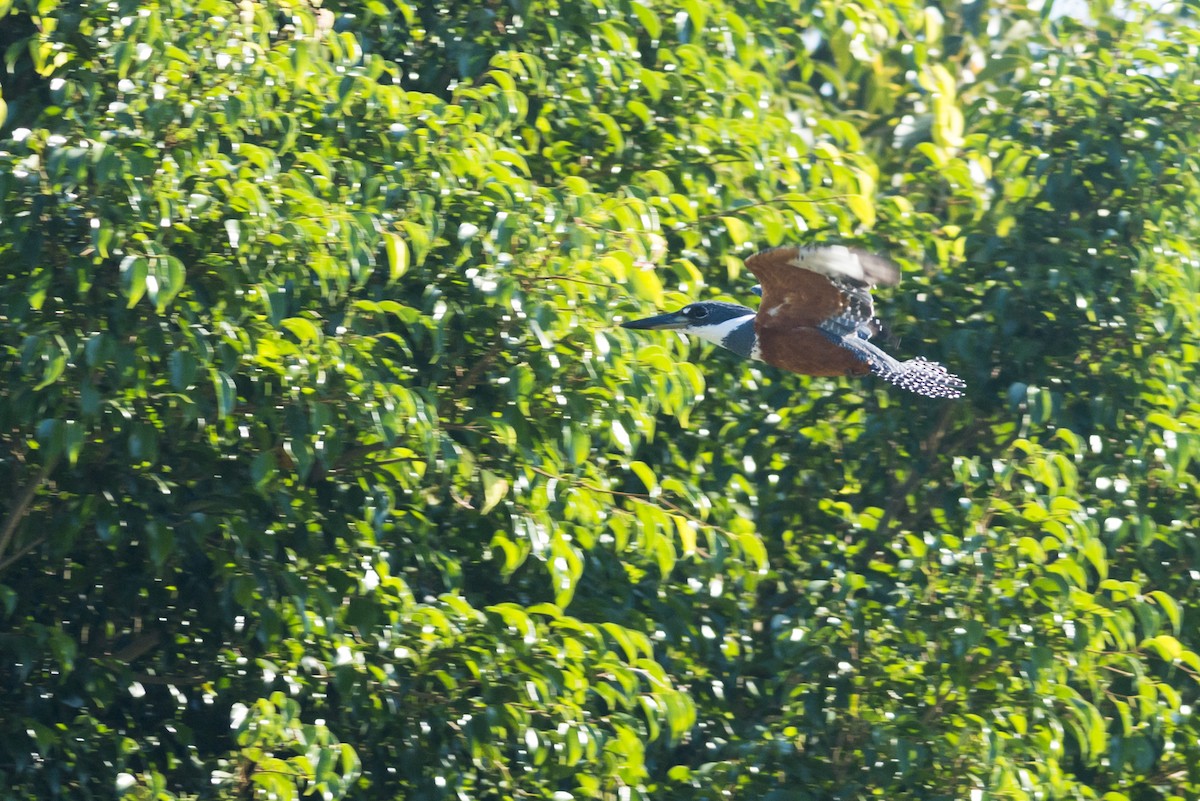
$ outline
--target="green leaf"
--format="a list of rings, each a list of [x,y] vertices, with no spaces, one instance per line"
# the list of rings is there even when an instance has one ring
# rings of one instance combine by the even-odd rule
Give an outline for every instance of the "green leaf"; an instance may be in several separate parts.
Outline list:
[[[329,163],[319,152],[312,150],[307,150],[296,153],[296,162],[311,168],[321,177],[326,181],[331,181],[334,177],[334,168],[330,167]]]
[[[508,481],[487,470],[482,470],[481,475],[484,494],[484,502],[481,508],[481,513],[486,514],[493,510],[504,498],[508,494],[510,485]]]
[[[656,305],[661,305],[663,294],[663,288],[661,282],[653,269],[645,269],[635,268],[629,272],[628,280],[637,296]]]
[[[705,26],[707,15],[707,10],[705,4],[699,0],[684,0],[683,5],[685,12],[696,32],[702,32]]]
[[[67,365],[67,355],[58,348],[50,347],[44,358],[45,369],[40,380],[33,386],[34,392],[43,389],[55,383],[63,374]]]
[[[408,271],[409,265],[409,252],[407,242],[398,234],[391,232],[384,232],[384,238],[389,266],[389,281],[396,281]]]
[[[172,387],[178,391],[183,392],[193,386],[198,369],[198,364],[196,358],[189,350],[174,350],[168,358],[170,379]]]
[[[320,341],[321,337],[321,332],[310,320],[298,317],[291,317],[281,321],[280,325],[295,336],[301,345],[305,345]]]
[[[1138,647],[1143,650],[1154,650],[1160,658],[1169,663],[1173,663],[1178,660],[1183,652],[1183,646],[1176,638],[1168,635],[1158,635],[1142,641]]]
[[[133,308],[146,292],[150,265],[149,260],[143,256],[130,254],[123,258],[119,268],[123,286],[127,299],[127,308]]]
[[[583,563],[578,551],[560,536],[553,536],[551,543],[549,567],[555,593],[555,604],[564,609],[569,606],[583,572]]]
[[[850,209],[860,221],[864,227],[870,228],[875,226],[876,220],[876,210],[872,199],[868,197],[858,194],[849,194],[844,199],[847,205]]]
[[[166,308],[184,287],[186,279],[186,270],[181,261],[173,256],[168,255],[152,259],[150,263],[150,272],[146,279],[147,292],[150,300],[155,306],[158,313],[162,314]]]
[[[225,418],[231,413],[236,402],[236,387],[231,377],[222,371],[214,371],[212,378],[216,397],[218,418]]]
[[[632,5],[633,12],[651,40],[658,40],[662,34],[662,29],[661,22],[656,12],[641,0],[635,0]]]
[[[642,461],[634,460],[629,465],[630,470],[635,474],[645,489],[645,492],[652,496],[658,495],[658,484],[657,479],[650,467]]]
[[[500,550],[503,555],[501,567],[501,572],[504,577],[509,577],[523,564],[528,554],[528,549],[524,548],[512,539],[498,532],[492,539],[490,543],[490,548]]]
[[[1164,591],[1160,590],[1155,590],[1147,593],[1147,597],[1154,601],[1163,611],[1166,615],[1171,624],[1172,628],[1176,635],[1180,633],[1181,619],[1181,611],[1176,600]]]
[[[275,476],[277,469],[277,461],[274,453],[270,451],[265,451],[258,454],[251,463],[251,478],[256,489],[261,491],[266,488]]]
[[[751,240],[752,235],[752,231],[749,225],[740,218],[731,216],[724,216],[720,218],[725,226],[731,240],[735,247],[739,246]]]
[[[1146,416],[1146,423],[1176,433],[1182,433],[1187,431],[1187,426],[1175,417],[1161,412],[1152,412]]]

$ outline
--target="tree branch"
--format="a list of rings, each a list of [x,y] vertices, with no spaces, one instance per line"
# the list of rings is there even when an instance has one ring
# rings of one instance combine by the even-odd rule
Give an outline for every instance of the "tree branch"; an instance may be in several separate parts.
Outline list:
[[[38,490],[45,482],[57,461],[56,456],[43,464],[37,475],[17,495],[16,502],[10,510],[0,530],[0,570],[6,568],[15,559],[25,554],[28,549],[23,549],[11,559],[5,560],[3,558],[14,538],[19,524],[26,514]]]

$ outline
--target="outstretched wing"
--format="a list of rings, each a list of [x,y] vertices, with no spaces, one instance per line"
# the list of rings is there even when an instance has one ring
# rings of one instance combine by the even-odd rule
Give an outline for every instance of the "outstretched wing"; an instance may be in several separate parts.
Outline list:
[[[800,327],[818,328],[835,340],[853,336],[869,337],[875,331],[871,286],[879,283],[893,285],[899,281],[899,269],[890,261],[877,255],[839,245],[800,248],[788,246],[763,251],[748,258],[745,264],[760,281],[763,300],[758,313],[759,335],[773,331],[789,331]]]
[[[805,247],[784,246],[763,250],[746,259],[746,264],[756,276],[763,277],[758,268],[785,267],[813,272],[832,277],[841,277],[867,285],[897,285],[901,276],[898,267],[887,258],[856,248],[839,245],[818,245]]]
[[[895,285],[899,280],[899,269],[884,257],[839,245],[803,248],[783,247],[760,252],[746,260],[746,265],[761,283],[762,302],[754,323],[762,359],[773,365],[804,374],[829,376],[873,374],[914,393],[934,397],[961,397],[966,384],[939,364],[920,358],[900,362],[867,340],[880,329],[875,321],[871,289],[874,284]]]

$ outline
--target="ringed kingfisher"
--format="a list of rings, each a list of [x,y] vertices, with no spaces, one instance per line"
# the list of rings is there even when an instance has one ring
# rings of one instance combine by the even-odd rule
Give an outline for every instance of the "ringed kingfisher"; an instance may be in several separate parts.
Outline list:
[[[871,289],[875,284],[896,285],[901,275],[897,266],[885,257],[841,245],[821,245],[807,247],[784,246],[762,251],[747,258],[745,264],[761,283],[751,291],[763,297],[758,311],[741,305],[715,301],[694,302],[674,312],[622,323],[622,327],[633,329],[673,329],[710,341],[738,354],[789,371],[812,376],[859,376],[872,373],[906,390],[929,397],[960,398],[966,383],[940,364],[920,357],[900,362],[868,340],[881,329],[875,317]]]

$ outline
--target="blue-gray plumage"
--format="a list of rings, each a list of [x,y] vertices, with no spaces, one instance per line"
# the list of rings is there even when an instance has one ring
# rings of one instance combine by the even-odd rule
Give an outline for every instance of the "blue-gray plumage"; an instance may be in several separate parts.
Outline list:
[[[745,358],[754,358],[754,349],[756,342],[754,318],[742,321],[728,332],[720,344],[724,347]]]
[[[725,347],[745,358],[757,359],[793,372],[821,376],[863,375],[869,372],[910,391],[932,397],[960,397],[965,384],[939,364],[919,358],[901,362],[871,343],[869,338],[879,331],[870,290],[874,283],[897,284],[900,270],[883,257],[838,245],[803,248],[783,247],[757,253],[746,260],[746,265],[762,284],[751,291],[764,297],[757,313],[746,306],[714,301],[692,303],[678,311],[621,324],[631,329],[676,329]]]

